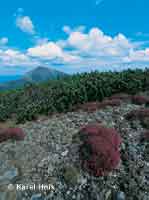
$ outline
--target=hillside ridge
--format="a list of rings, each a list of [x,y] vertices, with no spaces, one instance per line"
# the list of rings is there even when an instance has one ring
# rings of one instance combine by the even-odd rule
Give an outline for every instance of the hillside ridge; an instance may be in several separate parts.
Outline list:
[[[39,83],[44,82],[50,80],[54,80],[62,78],[68,76],[66,73],[53,69],[45,67],[42,67],[40,66],[28,72],[20,78],[20,79],[7,82],[2,84],[1,82],[0,87],[0,91],[10,90],[13,89],[21,88],[27,84],[30,83]]]

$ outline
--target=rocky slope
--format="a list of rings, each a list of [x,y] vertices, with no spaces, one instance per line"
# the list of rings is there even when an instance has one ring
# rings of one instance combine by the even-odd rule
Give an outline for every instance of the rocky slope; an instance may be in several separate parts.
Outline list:
[[[83,111],[71,112],[64,114],[56,115],[46,119],[40,119],[34,122],[28,122],[20,126],[26,134],[24,141],[14,141],[10,140],[2,143],[0,143],[0,200],[73,200],[113,200],[149,200],[149,147],[148,140],[141,140],[143,134],[146,129],[141,124],[137,119],[132,122],[126,120],[124,116],[132,110],[144,107],[144,105],[137,105],[127,102],[123,102],[120,106],[114,107],[109,107],[89,113]],[[92,122],[96,122],[101,121],[104,126],[116,128],[122,138],[122,143],[120,148],[121,154],[121,161],[117,169],[111,172],[108,176],[102,177],[95,177],[91,176],[86,172],[81,169],[77,152],[77,145],[74,143],[72,138],[77,134],[80,129],[80,127]],[[26,187],[25,190],[16,184],[22,184]],[[38,186],[42,184],[47,186],[45,189]],[[36,188],[28,188],[27,187],[35,184]]]

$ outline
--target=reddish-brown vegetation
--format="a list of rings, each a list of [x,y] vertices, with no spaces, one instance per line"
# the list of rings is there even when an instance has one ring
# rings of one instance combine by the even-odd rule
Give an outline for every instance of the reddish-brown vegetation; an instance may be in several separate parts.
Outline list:
[[[90,102],[86,103],[78,105],[76,109],[78,109],[89,112],[93,112],[97,110],[99,108],[100,102]]]
[[[140,105],[144,104],[149,103],[149,97],[142,96],[136,95],[134,96],[132,96],[132,103]]]
[[[132,96],[132,95],[127,94],[123,93],[118,93],[120,94],[115,94],[108,98],[110,100],[115,100],[113,99],[121,100],[125,100],[123,101],[127,100],[131,100]]]
[[[79,105],[75,108],[73,109],[75,110],[79,110],[77,109],[82,110],[88,112],[93,112],[99,109],[103,109],[107,107],[108,106],[113,106],[111,107],[116,106],[120,106],[121,102],[122,101],[118,99],[114,99],[112,100],[105,100],[101,102],[88,102],[81,105]]]
[[[83,169],[87,170],[89,173],[95,176],[101,176],[106,175],[111,171],[116,168],[120,160],[119,146],[121,142],[121,139],[119,135],[115,129],[109,128],[104,127],[99,124],[92,124],[84,127],[80,130],[79,135],[82,142],[82,144],[80,147],[80,156],[82,163]]]
[[[22,129],[18,128],[9,128],[5,129],[0,129],[0,142],[7,141],[5,140],[12,139],[19,140],[23,140],[25,136],[25,134]]]
[[[149,130],[147,130],[142,134],[141,139],[141,140],[145,141],[149,141]]]
[[[144,134],[144,139],[148,141],[149,141],[149,130],[147,130]]]
[[[108,106],[113,106],[111,107],[116,106],[120,106],[121,104],[121,100],[117,99],[112,99],[114,100],[105,100],[100,103],[99,108],[104,108]]]

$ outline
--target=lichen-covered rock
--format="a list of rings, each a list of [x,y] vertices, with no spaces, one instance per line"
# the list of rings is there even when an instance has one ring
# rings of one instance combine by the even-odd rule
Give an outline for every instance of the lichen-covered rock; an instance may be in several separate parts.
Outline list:
[[[79,179],[80,173],[79,175],[79,171],[74,167],[72,166],[68,166],[64,168],[64,171],[63,175],[64,179],[68,185],[74,185],[74,187],[77,183]]]
[[[80,156],[82,163],[83,168],[85,169],[91,174],[95,176],[101,176],[106,175],[111,171],[116,168],[120,160],[119,146],[121,142],[121,139],[119,135],[115,129],[109,128],[104,127],[98,124],[91,124],[82,128],[79,133],[80,139],[82,143],[80,147]]]
[[[129,103],[123,103],[118,107],[113,108],[109,107],[94,113],[78,112],[71,112],[63,114],[55,115],[49,117],[45,120],[29,122],[19,125],[28,136],[25,141],[19,143],[17,142],[8,142],[0,143],[0,174],[2,175],[14,167],[19,170],[19,175],[11,182],[16,184],[20,183],[24,185],[29,184],[52,184],[55,188],[55,190],[41,191],[34,191],[28,190],[17,192],[17,199],[31,200],[33,197],[38,198],[38,193],[41,193],[43,199],[60,200],[72,199],[83,200],[81,199],[91,200],[112,200],[113,191],[118,192],[124,192],[126,200],[148,200],[149,194],[148,186],[149,180],[149,175],[148,171],[149,167],[149,144],[147,140],[140,141],[141,138],[146,131],[140,125],[139,121],[135,119],[136,129],[132,129],[129,123],[123,116],[133,110],[145,107]],[[123,140],[121,147],[121,162],[118,166],[118,170],[114,170],[106,177],[101,177],[95,178],[86,173],[86,170],[81,170],[79,148],[78,141],[73,141],[73,136],[79,136],[78,132],[82,126],[91,123],[99,122],[100,120],[105,127],[115,127],[117,131],[119,131]],[[0,190],[0,199],[5,196],[5,200],[16,200],[15,193],[13,199],[13,191],[8,191],[7,184],[3,194]],[[71,166],[77,169],[77,173],[71,171],[71,169],[66,169],[65,180],[63,169],[67,168]],[[118,200],[121,196],[121,194],[116,196]]]
[[[132,97],[132,103],[139,105],[140,105],[144,104],[149,103],[149,97],[137,95],[133,96]]]
[[[18,169],[13,167],[14,168],[10,169],[7,171],[2,175],[0,175],[0,186],[8,183],[13,181],[14,180],[18,177],[19,173]]]
[[[21,128],[8,128],[6,129],[0,129],[0,142],[7,141],[5,140],[12,139],[19,140],[23,140],[25,136],[25,134]]]
[[[113,194],[113,200],[126,200],[126,196],[124,192],[120,191],[116,192]]]

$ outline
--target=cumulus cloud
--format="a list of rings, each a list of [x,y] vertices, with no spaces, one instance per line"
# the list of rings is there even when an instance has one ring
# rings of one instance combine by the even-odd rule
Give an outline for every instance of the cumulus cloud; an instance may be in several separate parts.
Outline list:
[[[86,27],[82,25],[74,28],[73,29],[69,26],[65,25],[65,27],[64,25],[62,29],[65,33],[70,34],[73,32],[77,32],[75,31],[81,32],[85,31]]]
[[[33,47],[34,48],[29,48],[28,50],[28,54],[31,56],[36,57],[47,58],[52,59],[58,56],[59,58],[62,54],[62,49],[57,45],[53,42],[49,42],[47,43]]]
[[[141,37],[149,37],[149,33],[139,32],[138,33],[137,31],[136,36]]]
[[[60,62],[71,62],[71,61],[73,62],[78,59],[80,58],[78,56],[74,56],[68,53],[64,52],[64,50],[57,44],[53,42],[49,42],[39,45],[36,46],[32,48],[30,48],[27,50],[27,54],[30,56],[35,57],[39,57],[41,59],[46,60],[44,59],[49,60],[57,59],[62,61]]]
[[[133,50],[130,50],[129,55],[128,57],[124,58],[125,59],[129,62],[139,61],[140,63],[140,61],[144,62],[145,61],[149,61],[149,48],[147,48],[143,50],[135,50],[137,51]]]
[[[91,28],[88,32],[86,32],[82,29],[83,30],[71,29],[69,26],[65,27],[64,31],[67,32],[68,36],[67,40],[63,40],[58,43],[61,47],[67,49],[72,49],[68,52],[74,55],[80,56],[82,58],[81,63],[81,64],[86,63],[88,65],[99,65],[106,64],[130,62],[139,61],[149,61],[149,49],[147,48],[143,50],[139,50],[140,47],[138,43],[136,46],[136,42],[133,42],[127,38],[124,34],[120,33],[113,37],[110,36],[105,34],[102,30],[96,27]],[[83,59],[83,63],[82,62]]]
[[[33,23],[30,17],[28,16],[18,16],[16,20],[16,26],[22,30],[22,31],[27,33],[30,34],[35,34],[35,28]]]
[[[68,39],[67,44],[74,48],[75,48],[81,52],[79,53],[84,53],[91,56],[123,56],[129,52],[130,48],[134,47],[133,46],[126,37],[122,34],[121,33],[116,36],[112,38],[113,37],[104,34],[100,29],[96,28],[92,28],[88,33],[84,33],[76,31],[75,32],[71,32]]]
[[[38,65],[38,62],[30,59],[28,56],[23,53],[19,52],[21,51],[10,49],[4,50],[0,49],[0,64],[4,66],[27,66]]]
[[[4,37],[0,39],[0,45],[6,45],[8,42],[8,38],[6,37]]]
[[[111,65],[116,64],[130,62],[130,63],[137,62],[149,62],[149,48],[142,48],[142,46],[136,45],[136,42],[131,40],[127,38],[124,34],[120,33],[114,36],[107,35],[100,29],[96,27],[91,28],[90,30],[86,31],[84,26],[80,26],[76,28],[72,28],[68,26],[64,26],[63,31],[68,34],[66,40],[62,39],[55,41],[51,41],[47,38],[42,38],[37,36],[36,41],[37,41],[35,46],[32,46],[24,51],[15,50],[10,48],[1,48],[0,53],[0,66],[26,66],[49,65],[51,66],[56,65],[60,65],[67,66],[79,69],[80,68],[91,68],[96,66],[97,68],[107,64]],[[30,33],[35,33],[35,29],[32,23],[31,28],[25,29],[28,33],[31,29]],[[3,39],[3,43],[7,43],[7,40]],[[36,35],[33,36],[36,37]]]
[[[71,29],[69,26],[65,25],[65,27],[64,25],[62,29],[65,33],[70,34],[72,30]]]

